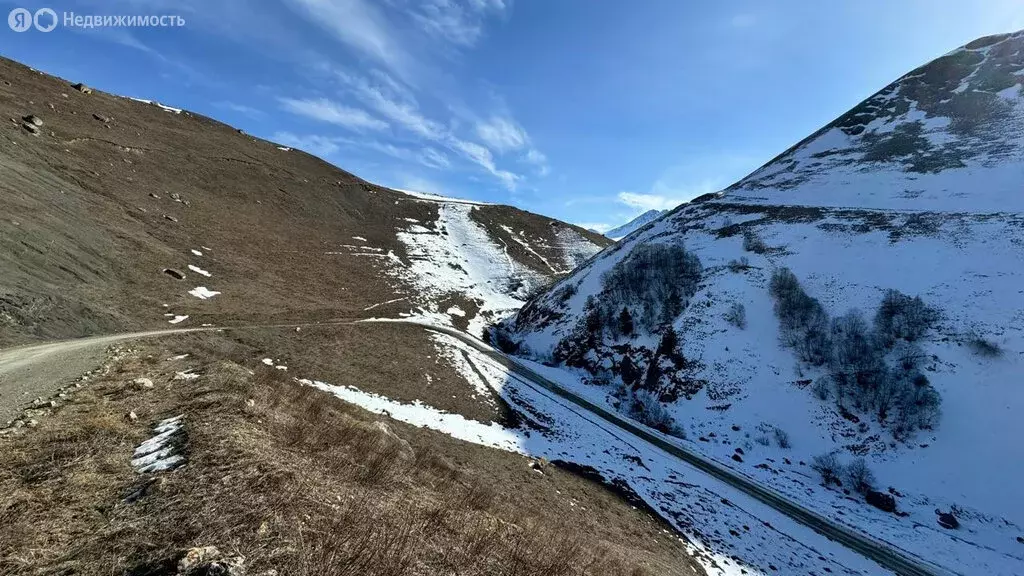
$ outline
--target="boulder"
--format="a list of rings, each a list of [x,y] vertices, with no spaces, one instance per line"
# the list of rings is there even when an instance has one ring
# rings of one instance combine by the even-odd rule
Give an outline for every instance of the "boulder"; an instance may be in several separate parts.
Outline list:
[[[82,93],[87,94],[92,94],[92,89],[82,83],[78,83],[71,86],[75,89]]]
[[[39,127],[43,125],[43,121],[38,116],[32,115],[28,115],[23,117],[23,121],[28,124],[31,124],[35,126]]]
[[[960,525],[958,519],[951,513],[947,513],[939,512],[937,520],[939,525],[944,528],[949,529],[958,529]]]
[[[742,457],[738,454],[734,453],[732,456],[732,459],[737,462],[743,462],[743,461]]]
[[[866,493],[865,498],[867,503],[877,508],[886,512],[892,513],[896,511],[896,500],[892,495],[882,492],[871,490]]]
[[[106,117],[97,113],[93,113],[93,118],[99,121],[106,123],[110,122],[112,120],[108,117]]]
[[[138,388],[143,389],[149,389],[154,388],[155,385],[151,379],[142,377],[143,378],[137,378],[133,380],[133,384]]]

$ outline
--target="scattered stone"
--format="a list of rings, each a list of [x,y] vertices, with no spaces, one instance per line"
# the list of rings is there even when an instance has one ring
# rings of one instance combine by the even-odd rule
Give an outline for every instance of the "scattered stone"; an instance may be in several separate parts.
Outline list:
[[[135,422],[139,419],[137,415],[134,411],[130,411],[126,416],[126,419],[131,422]]]
[[[865,495],[865,499],[868,504],[886,512],[892,513],[896,511],[896,500],[892,495],[882,492],[872,490]]]
[[[183,201],[179,193],[171,193],[169,196],[173,201],[181,203]]]
[[[732,455],[732,459],[737,462],[743,462],[743,458],[738,454],[735,453]]]
[[[26,426],[30,428],[34,428],[38,426],[38,421],[35,419],[29,419],[26,423],[25,421],[25,426]]]
[[[28,115],[23,117],[23,121],[38,127],[43,125],[43,121],[38,116],[32,115]]]
[[[21,428],[25,426],[25,422],[20,419],[16,419],[18,420],[13,421],[11,425],[12,428],[16,429]]]
[[[172,222],[178,222],[178,219],[172,216],[168,215],[163,215],[163,218]]]
[[[71,86],[75,89],[82,93],[87,94],[91,94],[92,90],[91,88],[82,83],[78,83]]]
[[[939,512],[937,520],[939,525],[944,528],[949,529],[958,529],[960,525],[958,519],[951,513],[947,513]]]
[[[530,469],[531,469],[537,472],[543,473],[543,471],[542,467],[539,463],[535,461],[531,461],[529,465]]]
[[[108,117],[106,117],[97,113],[93,113],[93,118],[100,121],[106,123],[108,123],[112,120]]]
[[[137,378],[132,382],[135,386],[141,389],[151,389],[155,386],[152,380],[148,378]]]
[[[39,128],[32,124],[26,122],[22,124],[22,127],[29,132],[35,135],[39,135]]]
[[[736,453],[740,455],[744,455],[745,454],[742,448],[737,447],[735,450]]]
[[[254,405],[256,404],[254,399],[249,399],[246,401],[246,405],[251,408],[252,407],[256,406]]]
[[[149,196],[155,199],[160,199],[160,196],[155,193],[151,193],[153,192],[149,193]]]
[[[186,278],[185,274],[177,270],[168,268],[163,270],[163,273],[172,277],[178,280],[183,280]]]
[[[1024,536],[1018,536],[1016,539],[1018,543],[1024,544]]]

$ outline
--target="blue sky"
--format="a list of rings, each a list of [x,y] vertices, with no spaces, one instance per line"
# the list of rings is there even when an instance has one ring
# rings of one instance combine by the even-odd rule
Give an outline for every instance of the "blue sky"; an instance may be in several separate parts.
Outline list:
[[[0,53],[40,69],[111,92],[151,99],[211,116],[256,135],[310,151],[359,176],[387,186],[503,203],[593,227],[617,225],[649,208],[667,208],[694,196],[724,188],[910,69],[979,36],[1024,28],[1024,4],[1018,0],[957,1],[921,0],[685,2],[681,0],[608,1],[576,0],[0,0],[0,7],[48,8],[79,14],[179,14],[185,19],[185,27],[80,30],[60,27],[50,33],[1,31]]]

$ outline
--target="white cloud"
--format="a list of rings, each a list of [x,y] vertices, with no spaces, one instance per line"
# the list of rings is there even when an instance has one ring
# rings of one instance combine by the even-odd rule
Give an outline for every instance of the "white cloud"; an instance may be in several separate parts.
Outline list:
[[[358,89],[358,95],[368,105],[374,108],[379,114],[410,131],[420,136],[433,140],[437,140],[441,138],[444,132],[444,126],[424,116],[413,101],[401,101],[390,97],[379,88],[363,83]]]
[[[410,162],[416,162],[428,167],[438,169],[448,168],[450,164],[448,157],[442,152],[430,147],[426,147],[419,151],[408,148],[371,140],[356,140],[346,139],[344,143],[355,148],[364,148],[376,151],[398,159]]]
[[[213,104],[218,107],[229,110],[254,118],[260,118],[264,116],[264,113],[260,110],[250,106],[228,101],[223,101]]]
[[[462,154],[466,158],[485,169],[501,181],[506,188],[510,190],[515,190],[517,183],[522,177],[506,170],[498,169],[496,165],[490,150],[483,146],[473,142],[467,141],[452,137],[449,142],[451,147]]]
[[[387,123],[372,116],[364,110],[353,108],[335,103],[325,98],[315,99],[303,99],[279,98],[283,108],[293,113],[305,116],[320,121],[334,124],[358,131],[367,130],[382,130],[388,127]]]
[[[432,148],[428,147],[422,150],[420,154],[420,161],[426,165],[426,166],[440,169],[443,168],[447,168],[450,166],[450,162],[448,158],[444,153]]]
[[[595,231],[602,234],[615,227],[615,225],[604,223],[576,223],[576,225],[586,229]]]
[[[535,149],[531,148],[526,154],[523,159],[526,162],[535,166],[539,175],[542,177],[546,176],[550,171],[546,155]]]
[[[465,2],[458,0],[422,0],[418,9],[412,13],[414,20],[424,32],[433,37],[441,39],[458,46],[466,47],[474,45],[483,34],[483,22],[491,13],[503,13],[507,5],[501,0],[469,0]]]
[[[687,200],[677,197],[671,197],[654,194],[644,194],[628,192],[620,192],[617,197],[619,202],[628,206],[645,211],[650,210],[663,210],[672,208]]]
[[[365,0],[288,0],[288,3],[299,9],[308,18],[332,34],[343,43],[380,62],[389,68],[400,73],[408,68],[408,58],[400,44],[393,35],[391,27],[384,14],[372,3]]]
[[[521,149],[529,143],[529,138],[525,130],[513,120],[509,118],[494,116],[487,120],[479,121],[476,125],[476,131],[481,140],[487,144],[490,148],[500,153]]]
[[[321,157],[325,157],[331,155],[339,149],[339,145],[336,139],[328,137],[316,135],[298,135],[287,132],[276,132],[271,139],[280,144],[285,146],[302,150]]]

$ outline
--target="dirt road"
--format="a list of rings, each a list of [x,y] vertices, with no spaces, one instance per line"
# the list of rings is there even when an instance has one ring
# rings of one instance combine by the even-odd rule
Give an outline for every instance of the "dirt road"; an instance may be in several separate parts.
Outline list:
[[[100,364],[103,360],[105,347],[121,341],[195,331],[197,329],[172,329],[154,331],[111,335],[19,347],[0,350],[0,422],[5,422],[15,417],[21,409],[35,398],[49,396],[63,384]]]

